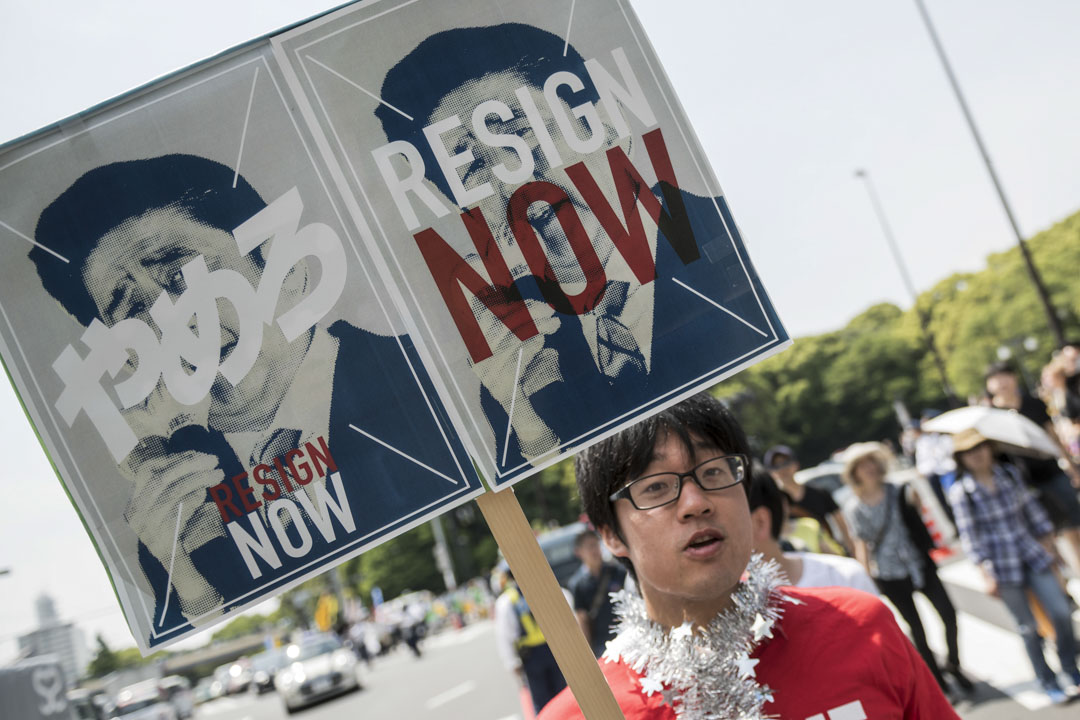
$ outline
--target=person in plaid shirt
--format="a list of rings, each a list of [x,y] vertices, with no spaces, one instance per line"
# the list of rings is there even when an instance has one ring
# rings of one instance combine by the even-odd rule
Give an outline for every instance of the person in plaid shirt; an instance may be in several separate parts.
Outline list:
[[[1035,621],[1024,591],[1030,588],[1039,600],[1053,624],[1061,670],[1069,676],[1075,693],[1080,687],[1080,672],[1076,664],[1076,645],[1067,597],[1052,570],[1058,557],[1053,542],[1053,526],[1044,509],[1024,487],[1015,468],[995,461],[993,444],[973,428],[954,436],[954,449],[961,476],[949,489],[948,498],[954,513],[963,548],[971,560],[981,567],[986,577],[988,593],[1001,598],[1016,622],[1038,680],[1054,703],[1066,702],[1067,697],[1045,660]]]

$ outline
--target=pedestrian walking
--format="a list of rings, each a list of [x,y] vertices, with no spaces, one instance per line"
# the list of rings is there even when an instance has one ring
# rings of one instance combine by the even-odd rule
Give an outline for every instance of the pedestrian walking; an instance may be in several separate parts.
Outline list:
[[[964,552],[983,570],[988,593],[1001,599],[1013,616],[1037,678],[1050,699],[1056,703],[1065,702],[1067,698],[1046,660],[1026,591],[1030,589],[1038,599],[1055,630],[1057,652],[1061,668],[1074,686],[1080,687],[1080,674],[1076,662],[1076,645],[1068,600],[1053,570],[1057,552],[1053,542],[1053,526],[1045,510],[1025,487],[1016,467],[996,461],[992,443],[973,428],[954,435],[954,448],[961,475],[949,490],[948,497],[953,509]]]
[[[942,672],[949,674],[963,691],[970,692],[974,686],[960,668],[956,611],[937,573],[937,567],[929,553],[934,545],[919,514],[920,500],[912,488],[898,486],[885,481],[889,458],[878,443],[859,443],[847,449],[842,477],[855,493],[844,509],[854,533],[856,558],[862,563],[884,596],[890,600],[910,627],[912,641],[944,691],[949,689]],[[932,604],[944,624],[947,653],[946,664],[940,668],[928,645],[924,629],[914,601],[914,592],[921,592]]]
[[[625,569],[617,563],[604,561],[599,538],[593,530],[585,529],[575,538],[574,553],[583,563],[567,583],[574,602],[575,612],[582,630],[592,649],[595,656],[599,658],[603,654],[607,641],[614,638],[611,594],[623,588],[627,574]]]

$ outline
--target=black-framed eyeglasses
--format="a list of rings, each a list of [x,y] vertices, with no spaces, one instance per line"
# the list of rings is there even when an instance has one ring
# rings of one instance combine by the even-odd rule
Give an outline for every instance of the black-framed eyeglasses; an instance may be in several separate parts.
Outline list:
[[[639,477],[608,497],[611,502],[624,498],[628,499],[637,510],[651,509],[674,502],[680,497],[684,478],[690,478],[704,491],[713,491],[726,489],[744,482],[749,468],[749,458],[741,453],[714,457],[704,461],[685,473],[660,473]]]

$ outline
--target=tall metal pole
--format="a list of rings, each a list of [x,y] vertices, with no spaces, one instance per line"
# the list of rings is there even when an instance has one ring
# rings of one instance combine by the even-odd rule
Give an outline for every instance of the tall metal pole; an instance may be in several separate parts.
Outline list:
[[[919,318],[925,344],[931,355],[939,374],[943,388],[950,405],[958,407],[959,403],[948,379],[944,362],[936,344],[930,325],[930,317],[918,304],[918,297],[904,261],[873,184],[868,172],[863,169],[856,169],[855,176],[863,180],[883,234],[905,286],[911,298],[913,306]]]
[[[1034,263],[1005,194],[969,108],[926,8],[923,0],[914,0],[917,6],[948,79],[995,188],[1002,206],[1016,237],[1026,267],[1045,311],[1049,326],[1059,348],[1065,344],[1065,337],[1061,321],[1054,309],[1047,289]]]

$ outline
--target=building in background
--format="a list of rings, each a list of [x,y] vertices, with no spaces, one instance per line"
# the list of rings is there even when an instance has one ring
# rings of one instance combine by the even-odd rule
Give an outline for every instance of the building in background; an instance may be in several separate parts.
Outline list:
[[[52,597],[43,593],[35,602],[38,619],[38,628],[18,637],[19,657],[24,658],[52,655],[57,659],[62,669],[68,687],[74,687],[85,672],[90,659],[90,655],[83,632],[71,622],[65,623],[60,620]]]

